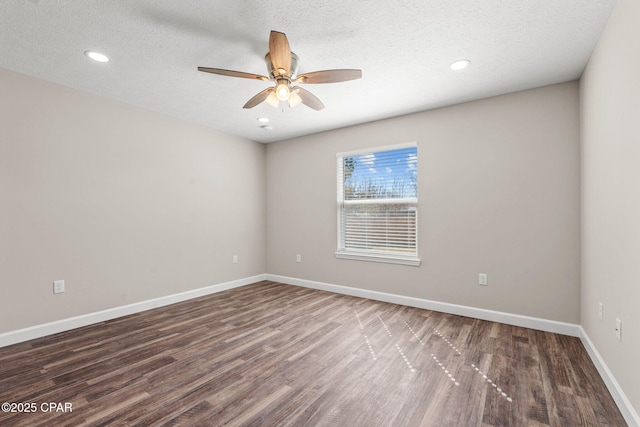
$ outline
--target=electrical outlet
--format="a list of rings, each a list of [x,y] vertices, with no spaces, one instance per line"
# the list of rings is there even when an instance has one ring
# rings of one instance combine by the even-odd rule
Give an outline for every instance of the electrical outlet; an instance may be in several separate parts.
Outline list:
[[[297,254],[296,257],[296,261],[297,263],[301,263],[301,254]]]
[[[53,292],[54,294],[63,293],[65,292],[65,281],[63,280],[57,280],[53,282]]]
[[[479,274],[478,283],[480,285],[487,286],[488,284],[488,275],[485,273],[481,273]]]
[[[622,334],[621,327],[621,323],[622,323],[620,319],[616,318],[616,327],[615,332],[617,340],[621,342]]]
[[[232,260],[233,263],[236,264],[238,263],[238,257],[237,255],[233,255]]]
[[[603,321],[603,303],[601,302],[599,302],[598,311],[599,320],[602,321]]]

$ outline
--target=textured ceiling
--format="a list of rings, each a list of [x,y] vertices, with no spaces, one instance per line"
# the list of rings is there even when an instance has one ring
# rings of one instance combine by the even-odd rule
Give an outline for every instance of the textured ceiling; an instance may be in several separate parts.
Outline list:
[[[191,121],[257,141],[268,142],[491,96],[576,79],[581,74],[616,0],[423,0],[350,2],[334,0],[307,2],[284,0],[274,2],[230,0],[1,0],[0,5],[0,67]],[[322,100],[327,108],[318,112],[301,105],[293,108],[276,109],[265,103],[248,110],[242,108],[246,101],[270,83],[197,72],[197,66],[222,68],[266,75],[265,56],[270,29],[286,33],[292,49],[300,58],[299,73],[334,68],[362,68],[363,79],[333,84],[304,86]],[[82,54],[87,50],[101,51],[112,59],[107,65],[93,62]],[[459,58],[468,58],[472,65],[461,71],[451,72],[449,64]],[[273,131],[260,129],[257,117],[269,117]]]

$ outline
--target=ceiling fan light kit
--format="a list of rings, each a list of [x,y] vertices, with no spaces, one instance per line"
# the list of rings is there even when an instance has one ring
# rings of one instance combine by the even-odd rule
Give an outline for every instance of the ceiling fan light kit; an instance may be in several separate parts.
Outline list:
[[[272,81],[275,85],[260,92],[253,97],[244,105],[245,109],[252,108],[265,101],[269,104],[277,108],[281,102],[287,103],[291,109],[301,103],[318,111],[324,108],[324,104],[313,94],[299,86],[292,86],[292,84],[313,84],[332,83],[358,79],[362,77],[362,72],[358,69],[341,69],[317,71],[298,75],[298,56],[292,52],[287,38],[285,34],[277,31],[271,31],[269,39],[269,51],[265,56],[269,77],[255,74],[223,69],[204,67],[198,67],[199,71],[234,77]]]
[[[277,80],[276,89],[276,95],[279,101],[288,101],[291,92],[289,87],[290,83],[283,78],[281,78]]]

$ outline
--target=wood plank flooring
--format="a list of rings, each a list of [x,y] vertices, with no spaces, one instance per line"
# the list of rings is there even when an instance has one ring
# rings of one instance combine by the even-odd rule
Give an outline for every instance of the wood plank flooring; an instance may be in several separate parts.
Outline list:
[[[0,349],[0,402],[35,403],[32,413],[0,412],[0,426],[160,426],[164,425],[241,426],[591,426],[622,426],[626,424],[582,345],[577,338],[266,281],[185,302],[22,343]]]

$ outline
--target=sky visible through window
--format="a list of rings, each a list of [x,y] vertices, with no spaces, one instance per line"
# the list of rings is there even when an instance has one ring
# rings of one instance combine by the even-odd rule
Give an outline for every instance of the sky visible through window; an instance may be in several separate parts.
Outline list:
[[[417,198],[417,146],[386,151],[344,157],[343,162],[345,200],[392,198]]]

